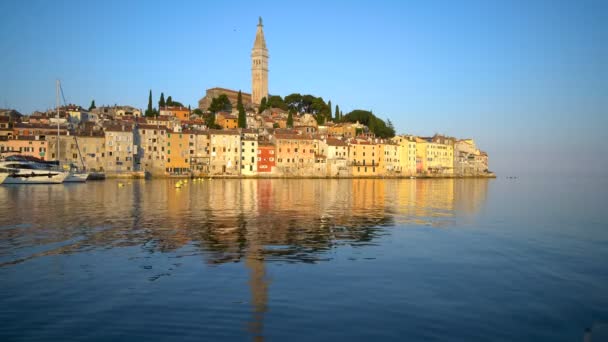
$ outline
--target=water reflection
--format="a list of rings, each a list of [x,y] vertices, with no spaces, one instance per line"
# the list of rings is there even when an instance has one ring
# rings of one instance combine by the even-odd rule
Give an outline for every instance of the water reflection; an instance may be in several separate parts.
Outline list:
[[[0,267],[10,267],[32,259],[51,255],[80,253],[122,247],[140,247],[144,253],[174,253],[180,257],[196,255],[210,266],[243,261],[249,272],[251,317],[247,328],[256,339],[261,341],[270,288],[266,267],[268,262],[299,263],[314,263],[330,259],[328,250],[345,244],[357,248],[376,243],[380,236],[390,234],[390,227],[417,225],[436,227],[452,226],[460,218],[473,219],[486,200],[489,180],[391,180],[369,179],[336,180],[215,180],[191,182],[177,190],[173,180],[135,181],[120,181],[126,185],[120,188],[117,181],[93,182],[78,185],[0,186],[0,207],[4,211],[0,218]],[[158,275],[149,280],[158,280]]]
[[[197,247],[208,263],[214,264],[241,260],[252,247],[263,259],[293,262],[314,262],[323,258],[323,252],[339,244],[363,245],[375,242],[373,238],[387,233],[386,226],[410,224],[444,226],[454,222],[455,217],[473,216],[482,207],[487,195],[488,180],[389,180],[356,179],[352,180],[208,180],[190,183],[182,189],[176,189],[173,181],[131,181],[124,187],[117,187],[118,181],[69,186],[0,186],[0,206],[5,213],[0,218],[0,266],[38,256],[63,253],[73,253],[92,249],[139,245],[160,252],[175,251],[189,244]]]

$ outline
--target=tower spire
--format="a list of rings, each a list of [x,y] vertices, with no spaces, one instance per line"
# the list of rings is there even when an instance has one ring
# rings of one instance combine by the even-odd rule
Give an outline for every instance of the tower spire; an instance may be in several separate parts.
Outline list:
[[[268,97],[268,59],[269,57],[264,36],[262,19],[260,15],[254,43],[251,54],[252,62],[252,102],[255,104],[260,104],[263,97]]]

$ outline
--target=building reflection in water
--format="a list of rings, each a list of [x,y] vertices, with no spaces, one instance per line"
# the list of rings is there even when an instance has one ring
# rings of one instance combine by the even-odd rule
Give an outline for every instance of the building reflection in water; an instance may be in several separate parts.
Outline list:
[[[457,219],[473,220],[486,201],[489,179],[419,179],[285,180],[242,180],[216,179],[190,182],[179,190],[174,187],[175,180],[121,181],[125,186],[119,188],[118,181],[93,182],[81,185],[49,186],[0,186],[0,205],[7,213],[0,218],[0,267],[5,267],[34,258],[49,255],[76,253],[116,247],[137,246],[148,252],[177,252],[185,250],[200,256],[210,265],[243,261],[248,269],[252,316],[249,326],[250,333],[260,339],[263,335],[263,322],[267,307],[270,286],[265,265],[270,262],[318,262],[326,259],[329,249],[345,244],[357,247],[373,244],[378,236],[390,233],[390,226],[404,227],[412,225],[453,226]]]

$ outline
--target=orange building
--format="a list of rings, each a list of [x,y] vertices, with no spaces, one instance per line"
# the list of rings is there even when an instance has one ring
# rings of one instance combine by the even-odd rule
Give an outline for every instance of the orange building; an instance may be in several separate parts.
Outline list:
[[[309,135],[285,134],[276,134],[275,136],[277,161],[276,166],[283,169],[283,172],[293,169],[312,167],[315,163],[315,152],[317,148],[315,145],[315,140]]]
[[[172,116],[177,118],[181,122],[185,121],[189,121],[190,117],[190,111],[188,108],[184,107],[178,107],[168,106],[160,109],[160,113],[158,113],[162,116]]]
[[[217,114],[216,113],[216,118],[215,122],[224,129],[234,129],[238,128],[238,118],[235,116],[227,113],[221,112]]]
[[[275,146],[269,142],[259,142],[257,150],[258,157],[257,164],[257,172],[262,173],[271,173],[276,164]]]
[[[0,140],[0,152],[4,155],[17,154],[39,158],[47,160],[49,159],[47,155],[48,146],[48,142],[43,139],[41,139],[37,136],[20,136],[13,139],[4,139]]]

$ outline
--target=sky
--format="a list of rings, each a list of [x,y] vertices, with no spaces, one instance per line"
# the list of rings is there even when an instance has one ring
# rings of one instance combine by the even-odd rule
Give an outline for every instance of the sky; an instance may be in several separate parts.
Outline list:
[[[220,87],[251,92],[251,52],[259,15],[263,17],[265,37],[269,51],[269,93],[284,96],[295,92],[324,97],[345,112],[355,109],[372,110],[375,115],[392,121],[398,132],[425,136],[440,133],[462,138],[474,138],[480,148],[490,154],[490,168],[501,176],[537,174],[608,176],[608,1],[295,1],[27,1],[0,1],[0,81],[0,107],[14,108],[25,114],[55,107],[55,79],[60,79],[67,102],[87,107],[94,99],[97,106],[119,104],[146,108],[150,88],[156,104],[161,93],[194,108],[207,88]]]

